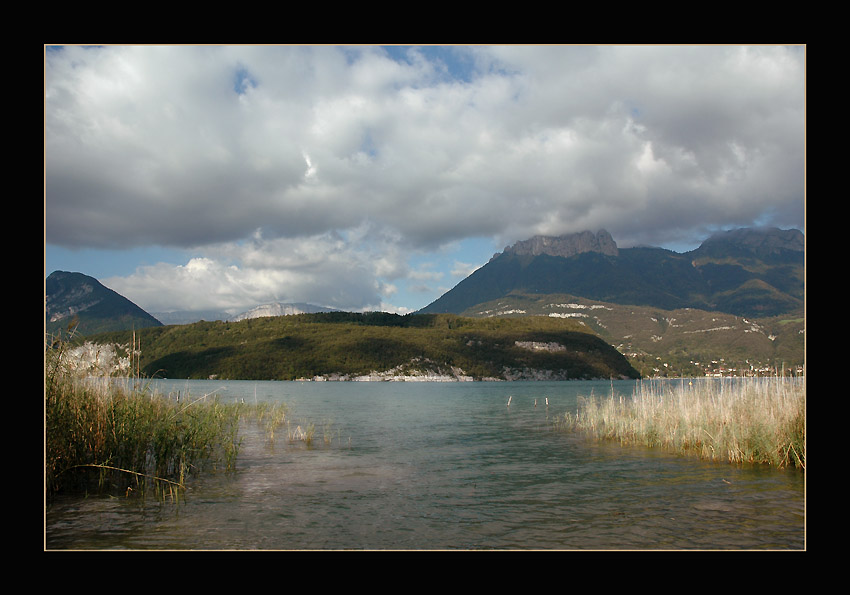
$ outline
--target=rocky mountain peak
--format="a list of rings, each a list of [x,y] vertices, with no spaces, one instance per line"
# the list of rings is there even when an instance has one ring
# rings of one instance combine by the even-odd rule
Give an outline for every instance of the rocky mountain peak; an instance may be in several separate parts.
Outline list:
[[[595,233],[588,231],[559,236],[535,236],[527,240],[519,241],[512,246],[506,247],[504,252],[519,255],[529,255],[536,256],[542,254],[561,257],[568,257],[587,252],[597,252],[614,257],[619,254],[618,248],[610,233],[605,230],[600,230]]]

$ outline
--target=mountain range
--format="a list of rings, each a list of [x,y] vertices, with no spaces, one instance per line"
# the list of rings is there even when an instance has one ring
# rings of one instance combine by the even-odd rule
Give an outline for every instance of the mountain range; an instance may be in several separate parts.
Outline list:
[[[176,324],[189,324],[205,320],[239,321],[253,318],[336,311],[332,309],[304,303],[275,303],[263,304],[234,316],[224,311],[187,311],[148,313],[128,299],[103,285],[97,279],[78,272],[55,271],[48,276],[45,282],[45,317],[46,331],[50,334],[67,331],[71,326],[78,335],[85,336],[106,332],[137,329]]]
[[[501,318],[535,316],[575,319],[626,355],[642,375],[695,375],[768,373],[784,366],[800,370],[805,363],[805,241],[799,230],[745,228],[712,235],[699,248],[682,254],[656,247],[619,248],[606,230],[555,237],[540,236],[519,242],[494,255],[489,262],[420,312],[425,313],[453,313],[468,317]]]
[[[529,295],[565,294],[614,304],[648,306],[670,310],[688,308],[752,317],[776,316],[802,309],[804,301],[804,235],[798,230],[744,228],[713,235],[695,250],[683,253],[652,247],[619,248],[606,230],[555,237],[539,236],[511,245],[419,313],[463,313],[478,305],[518,293]]]
[[[675,375],[697,375],[713,373],[732,362],[753,367],[803,366],[805,362],[805,237],[799,230],[743,228],[710,236],[698,249],[683,253],[652,247],[620,248],[606,230],[553,237],[537,236],[511,245],[434,302],[403,320],[421,314],[448,314],[471,318],[518,318],[530,316],[572,320],[624,354],[642,375],[664,374],[675,369]],[[54,334],[76,324],[78,334],[85,336],[111,331],[188,324],[204,320],[231,323],[258,318],[274,318],[288,315],[325,317],[344,314],[308,304],[267,303],[235,316],[224,312],[165,313],[153,316],[85,274],[55,271],[45,281],[45,321],[47,333]]]

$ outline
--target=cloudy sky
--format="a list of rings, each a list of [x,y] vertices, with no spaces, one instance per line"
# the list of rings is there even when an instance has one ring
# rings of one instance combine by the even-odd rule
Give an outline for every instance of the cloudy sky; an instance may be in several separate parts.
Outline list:
[[[44,47],[45,274],[62,269],[91,275],[150,312],[219,308],[238,312],[268,301],[303,302],[349,310],[412,311],[426,306],[510,243],[533,236],[607,229],[622,248],[645,243],[682,251],[694,248],[713,231],[753,225],[805,228],[805,47],[769,46],[542,46],[423,47],[183,46]]]

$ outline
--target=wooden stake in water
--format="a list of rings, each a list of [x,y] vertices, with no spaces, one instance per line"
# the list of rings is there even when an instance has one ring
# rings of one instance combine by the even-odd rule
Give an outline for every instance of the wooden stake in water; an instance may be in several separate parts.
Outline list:
[[[508,403],[507,401],[507,406],[509,409],[511,402],[512,396],[509,396]]]

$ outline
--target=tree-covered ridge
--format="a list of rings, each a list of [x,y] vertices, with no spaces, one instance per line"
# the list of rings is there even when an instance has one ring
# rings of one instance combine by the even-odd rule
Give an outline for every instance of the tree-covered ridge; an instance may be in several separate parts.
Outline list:
[[[284,380],[319,377],[354,377],[396,369],[402,374],[424,372],[445,374],[453,371],[478,380],[490,378],[589,378],[636,377],[637,373],[620,353],[575,321],[536,317],[517,319],[478,319],[449,315],[415,315],[401,316],[382,312],[366,313],[333,312],[252,319],[236,322],[199,322],[194,324],[143,329],[135,332],[136,340],[141,342],[141,367],[145,375],[179,378],[277,379]],[[132,332],[102,334],[88,339],[103,343],[130,343]]]

